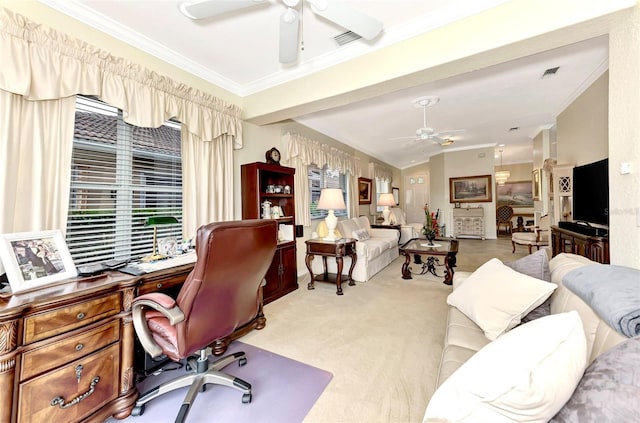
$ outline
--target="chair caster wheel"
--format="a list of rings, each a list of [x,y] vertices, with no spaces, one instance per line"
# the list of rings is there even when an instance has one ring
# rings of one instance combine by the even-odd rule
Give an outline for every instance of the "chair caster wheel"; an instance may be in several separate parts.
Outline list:
[[[145,407],[145,405],[137,405],[132,409],[131,416],[140,416],[144,413]]]
[[[247,364],[247,358],[245,357],[238,359],[238,363],[239,367],[241,367]]]
[[[197,359],[193,357],[188,357],[185,365],[185,369],[187,372],[196,371],[197,369]]]
[[[244,393],[242,399],[242,403],[245,404],[251,403],[252,398],[252,394],[250,393]]]

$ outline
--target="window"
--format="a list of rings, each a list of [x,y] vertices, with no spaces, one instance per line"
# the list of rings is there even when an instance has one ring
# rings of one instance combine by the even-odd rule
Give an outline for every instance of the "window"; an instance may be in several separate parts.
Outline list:
[[[80,264],[103,261],[114,258],[138,257],[152,252],[153,230],[143,225],[149,216],[175,216],[181,223],[182,213],[182,181],[180,124],[169,121],[159,128],[143,128],[130,125],[124,122],[121,111],[98,100],[77,96],[72,160],[70,197],[66,240],[75,263]],[[158,227],[158,238],[171,237],[182,240],[181,224]]]
[[[379,202],[380,194],[385,193],[391,193],[391,190],[390,181],[382,180],[378,178],[375,179],[376,189],[376,204],[380,203]],[[384,207],[385,206],[376,206],[377,211],[379,212],[383,211]]]
[[[318,210],[317,205],[319,201],[322,188],[341,188],[346,205],[348,205],[348,200],[346,194],[347,190],[346,175],[336,170],[332,170],[325,166],[321,169],[315,166],[309,166],[308,171],[308,176],[310,188],[310,209],[311,219],[321,219],[326,217],[328,212],[325,210]],[[347,210],[334,210],[336,216],[347,217]]]

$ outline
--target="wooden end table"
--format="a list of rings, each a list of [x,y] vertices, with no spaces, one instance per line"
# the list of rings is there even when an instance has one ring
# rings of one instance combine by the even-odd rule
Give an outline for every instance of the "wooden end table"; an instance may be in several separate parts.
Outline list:
[[[414,238],[405,243],[400,249],[400,253],[405,256],[405,261],[402,267],[402,279],[412,279],[410,263],[412,255],[424,256],[428,257],[426,262],[422,263],[422,268],[420,274],[430,273],[437,277],[435,265],[445,266],[445,278],[443,283],[447,285],[452,285],[454,270],[456,263],[456,255],[458,251],[458,239],[447,240],[440,238],[434,239],[434,246],[428,246],[428,242],[426,239]],[[444,257],[444,264],[439,264],[438,256]]]
[[[348,274],[348,284],[351,286],[356,285],[352,278],[352,272],[357,260],[356,247],[356,240],[351,238],[343,238],[336,241],[326,241],[320,238],[316,238],[305,241],[307,248],[305,263],[310,275],[311,279],[307,287],[310,290],[316,289],[314,285],[315,281],[336,283],[337,287],[336,295],[343,295],[343,291],[341,285],[342,281],[343,257],[347,256],[351,257],[351,264]],[[314,276],[311,265],[312,259],[317,255],[322,256],[324,269],[324,273],[320,275]],[[337,274],[332,274],[328,273],[327,266],[327,257],[335,257],[337,265]]]

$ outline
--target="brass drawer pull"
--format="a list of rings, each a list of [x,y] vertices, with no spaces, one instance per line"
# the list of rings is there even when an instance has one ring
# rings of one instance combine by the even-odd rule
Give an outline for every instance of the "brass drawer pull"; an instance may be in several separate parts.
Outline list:
[[[161,283],[159,283],[155,286],[159,289],[163,287],[163,284]]]
[[[54,406],[59,405],[60,408],[65,409],[77,404],[83,400],[88,397],[95,391],[95,387],[99,381],[101,377],[97,376],[92,379],[90,385],[89,390],[81,394],[67,403],[65,403],[63,397],[58,396],[51,400],[50,406]]]
[[[81,320],[86,316],[85,313],[81,312],[77,314],[77,319],[80,320]]]
[[[77,351],[81,351],[83,349],[84,345],[82,343],[78,343],[75,347],[76,352]]]

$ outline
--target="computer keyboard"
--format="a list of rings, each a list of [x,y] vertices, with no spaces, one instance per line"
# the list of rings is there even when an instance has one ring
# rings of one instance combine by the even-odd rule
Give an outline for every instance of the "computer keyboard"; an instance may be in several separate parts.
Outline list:
[[[119,271],[130,274],[137,275],[148,273],[192,263],[196,262],[196,255],[195,251],[172,257],[167,259],[154,262],[144,263],[145,262],[130,264],[124,268],[118,269]]]

